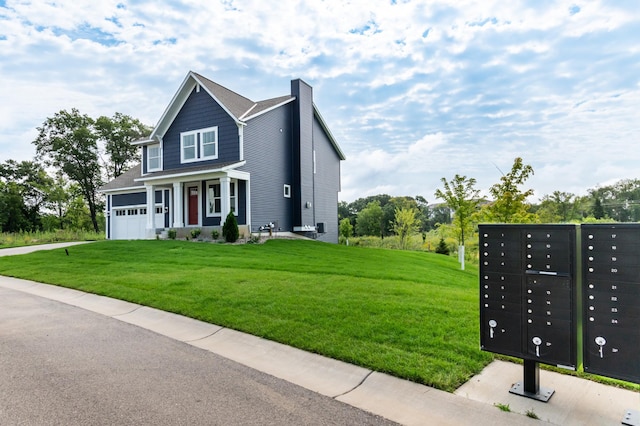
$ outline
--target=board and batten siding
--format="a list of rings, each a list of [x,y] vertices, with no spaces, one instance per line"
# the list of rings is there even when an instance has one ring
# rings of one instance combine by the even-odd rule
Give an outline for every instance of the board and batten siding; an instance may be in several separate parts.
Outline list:
[[[316,223],[325,223],[325,234],[318,234],[318,240],[334,243],[337,243],[339,234],[338,223],[338,193],[340,190],[340,158],[338,154],[317,119],[314,116],[313,123],[313,147],[316,153],[316,172],[314,176],[314,207],[316,219]]]
[[[291,115],[292,113],[291,102],[248,121],[244,131],[244,158],[247,164],[239,170],[250,172],[251,222],[251,230],[256,232],[260,226],[273,222],[284,231],[292,231],[293,227],[292,208],[292,198],[284,198],[284,184],[290,184],[293,190],[295,183],[292,177]]]
[[[163,169],[167,170],[202,165],[239,161],[240,156],[239,147],[239,135],[238,128],[233,118],[202,88],[198,91],[194,88],[169,128],[163,136]],[[218,126],[218,158],[214,160],[199,161],[181,164],[180,159],[180,133]]]

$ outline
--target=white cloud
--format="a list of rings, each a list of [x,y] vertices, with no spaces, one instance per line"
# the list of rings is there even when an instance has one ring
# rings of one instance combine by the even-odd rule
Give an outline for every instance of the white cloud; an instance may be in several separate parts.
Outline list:
[[[537,171],[531,182],[538,196],[558,190],[577,192],[619,178],[638,177],[640,126],[640,54],[636,29],[640,24],[640,9],[625,3],[565,0],[551,2],[486,0],[369,2],[364,0],[311,2],[242,0],[211,1],[104,1],[99,2],[7,0],[0,11],[0,160],[30,158],[35,128],[59,109],[75,107],[90,115],[110,115],[119,110],[154,125],[188,70],[195,70],[251,98],[260,99],[288,93],[288,79],[301,77],[313,85],[316,103],[349,159],[343,164],[342,200],[382,192],[398,195],[422,194],[430,200],[442,177],[450,178],[457,173],[475,177],[484,191],[500,177],[496,166],[507,171],[516,155],[524,158]]]

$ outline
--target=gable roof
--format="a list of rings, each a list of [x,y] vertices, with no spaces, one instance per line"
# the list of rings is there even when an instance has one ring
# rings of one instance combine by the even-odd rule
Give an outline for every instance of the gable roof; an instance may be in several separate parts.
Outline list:
[[[135,142],[138,146],[153,143],[162,138],[188,98],[194,88],[198,85],[208,93],[238,125],[245,125],[250,120],[294,100],[294,96],[286,95],[255,102],[193,71],[189,71],[183,82],[166,109],[148,139]],[[314,104],[314,113],[342,161],[346,158],[340,148]]]

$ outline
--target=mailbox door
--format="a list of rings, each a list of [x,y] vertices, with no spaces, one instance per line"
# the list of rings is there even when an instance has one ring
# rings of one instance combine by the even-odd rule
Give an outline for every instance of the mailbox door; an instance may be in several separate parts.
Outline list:
[[[581,227],[583,262],[583,351],[585,371],[636,383],[640,382],[640,224],[588,224]]]

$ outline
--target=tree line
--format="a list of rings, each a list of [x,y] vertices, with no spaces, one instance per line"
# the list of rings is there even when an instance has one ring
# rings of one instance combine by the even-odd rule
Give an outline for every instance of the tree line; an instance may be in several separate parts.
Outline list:
[[[424,239],[425,233],[438,229],[447,231],[454,236],[460,246],[464,245],[467,239],[475,235],[478,223],[557,223],[602,221],[631,222],[640,222],[640,179],[622,180],[612,185],[589,189],[585,196],[559,191],[543,196],[538,204],[529,203],[528,199],[534,195],[533,189],[525,189],[526,182],[534,173],[532,166],[525,164],[521,157],[514,160],[511,170],[499,178],[498,182],[489,188],[490,199],[481,197],[474,178],[457,174],[451,179],[441,178],[442,188],[435,190],[434,197],[437,203],[429,204],[424,196],[414,196],[393,197],[384,194],[361,198],[349,203],[339,202],[340,235],[346,238],[353,236],[377,236],[381,238],[396,235],[404,239],[402,232],[422,233]]]
[[[72,108],[71,112],[63,110],[43,122],[33,143],[36,149],[35,158],[31,161],[8,160],[0,164],[0,232],[30,232],[43,230],[68,229],[93,230],[98,233],[104,226],[102,215],[104,202],[97,191],[106,182],[121,175],[140,160],[137,148],[131,142],[149,134],[151,129],[138,120],[124,114],[116,113],[111,117],[101,116],[95,119]]]

